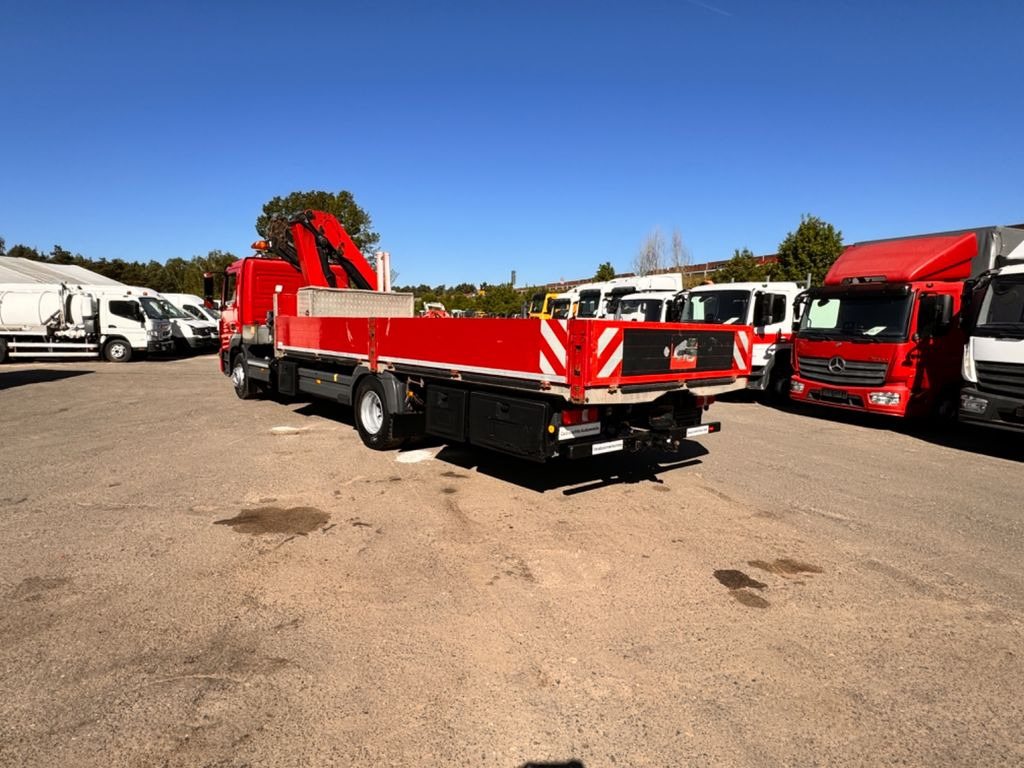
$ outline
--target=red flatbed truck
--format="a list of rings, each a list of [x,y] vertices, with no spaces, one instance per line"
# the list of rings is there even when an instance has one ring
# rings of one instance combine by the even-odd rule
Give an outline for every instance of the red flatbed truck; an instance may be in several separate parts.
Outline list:
[[[411,295],[377,291],[377,277],[333,216],[309,210],[290,219],[274,240],[253,245],[268,256],[242,258],[227,269],[223,288],[220,365],[242,399],[267,391],[287,396],[320,397],[353,407],[357,430],[366,446],[381,450],[398,447],[406,438],[427,434],[540,461],[559,456],[574,458],[654,447],[677,450],[682,440],[719,431],[718,422],[702,423],[702,414],[718,393],[744,388],[750,371],[752,328],[581,320],[414,318]]]
[[[965,335],[960,323],[962,294],[966,279],[989,269],[998,249],[995,226],[975,229],[858,243],[846,248],[826,275],[823,286],[812,288],[800,298],[806,303],[794,342],[794,370],[790,392],[791,399],[827,406],[904,417],[955,416],[961,382],[960,374]]]

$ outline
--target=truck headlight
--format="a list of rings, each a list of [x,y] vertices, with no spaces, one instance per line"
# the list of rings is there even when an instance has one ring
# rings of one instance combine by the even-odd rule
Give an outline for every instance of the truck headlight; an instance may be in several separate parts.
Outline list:
[[[896,392],[873,392],[868,395],[869,403],[875,405],[890,406],[899,405],[900,401],[900,393]]]
[[[983,398],[966,394],[961,396],[960,405],[960,409],[968,413],[981,414],[987,410],[989,400]]]
[[[160,332],[156,330],[147,330],[147,337],[153,339],[159,338]]]
[[[977,376],[973,352],[973,344],[969,342],[965,347],[962,363],[962,376],[965,381],[972,383],[977,383]]]
[[[792,380],[790,386],[790,391],[799,394],[803,393],[805,387],[804,383],[796,380]]]

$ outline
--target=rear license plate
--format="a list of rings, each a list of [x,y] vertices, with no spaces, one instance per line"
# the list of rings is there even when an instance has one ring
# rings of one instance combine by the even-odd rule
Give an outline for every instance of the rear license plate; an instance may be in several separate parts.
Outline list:
[[[596,455],[623,450],[624,446],[624,440],[618,440],[594,444],[591,449],[592,455]]]

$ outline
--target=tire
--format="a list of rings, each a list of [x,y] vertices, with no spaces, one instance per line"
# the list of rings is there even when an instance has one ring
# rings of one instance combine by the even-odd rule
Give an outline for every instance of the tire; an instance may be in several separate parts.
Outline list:
[[[131,360],[133,351],[131,345],[126,341],[122,339],[112,339],[105,344],[103,352],[105,359],[110,362],[117,363],[125,363]]]
[[[256,385],[247,374],[245,364],[245,358],[243,353],[238,353],[232,359],[230,376],[234,389],[236,395],[242,400],[255,398],[258,392]]]
[[[400,447],[404,442],[404,438],[398,438],[393,435],[394,423],[394,414],[389,410],[383,386],[375,375],[367,375],[360,380],[354,402],[354,416],[357,430],[364,444],[371,449],[381,451],[390,450]]]
[[[7,362],[8,358],[8,345],[6,340],[0,338],[0,364]]]

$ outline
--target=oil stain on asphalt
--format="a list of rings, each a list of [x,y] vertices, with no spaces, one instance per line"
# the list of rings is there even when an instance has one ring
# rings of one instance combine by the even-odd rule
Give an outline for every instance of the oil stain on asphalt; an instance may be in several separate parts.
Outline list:
[[[260,534],[276,534],[305,535],[327,523],[331,515],[311,507],[293,507],[289,508],[269,507],[261,507],[250,510],[242,510],[236,517],[214,521],[214,525],[227,525],[237,532],[255,535]]]
[[[717,570],[713,572],[714,577],[722,584],[731,590],[746,588],[766,589],[767,585],[765,583],[754,580],[741,571],[735,570]]]
[[[731,597],[744,606],[762,609],[769,607],[770,603],[766,599],[750,590],[755,589],[762,590],[768,588],[765,583],[753,579],[741,571],[729,569],[715,570],[712,574],[721,584],[729,589]]]

